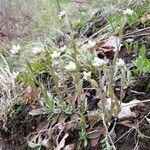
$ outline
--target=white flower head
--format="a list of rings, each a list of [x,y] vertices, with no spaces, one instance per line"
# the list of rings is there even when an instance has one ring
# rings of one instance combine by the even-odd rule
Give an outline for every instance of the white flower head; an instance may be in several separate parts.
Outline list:
[[[89,40],[88,43],[81,46],[81,50],[84,52],[87,52],[88,49],[91,49],[95,47],[96,46],[96,42],[91,40]]]
[[[36,54],[41,52],[45,50],[41,47],[33,47],[32,51],[35,55]]]
[[[134,41],[134,39],[133,38],[129,38],[125,41],[128,42],[129,42],[129,43]]]
[[[126,15],[133,15],[134,11],[129,8],[127,8],[124,12],[123,10],[123,14]]]
[[[91,40],[89,40],[88,43],[88,47],[90,48],[94,48],[96,44],[96,42]]]
[[[93,66],[98,67],[102,66],[108,63],[108,60],[101,59],[97,57],[95,57],[93,62]]]
[[[61,53],[56,51],[54,51],[52,55],[51,53],[51,57],[54,59],[59,58]]]
[[[64,46],[60,48],[60,52],[64,52],[65,51],[67,47],[65,46]]]
[[[19,74],[19,72],[12,72],[13,78],[16,79]]]
[[[87,51],[89,47],[87,44],[85,44],[81,46],[81,51],[86,52],[87,52]]]
[[[13,54],[17,54],[20,50],[21,48],[19,44],[15,45],[12,45],[12,49],[10,49],[10,52]]]
[[[85,72],[84,70],[83,75],[83,79],[88,80],[92,79],[91,78],[91,72]]]
[[[59,14],[58,16],[60,20],[61,19],[66,15],[66,14],[65,10],[62,10]]]
[[[125,63],[123,59],[119,58],[117,62],[116,61],[116,66],[117,68],[121,68],[125,67]]]
[[[65,67],[66,70],[69,71],[75,71],[76,69],[76,64],[75,63],[71,61],[72,62],[68,62],[70,63],[66,66]]]

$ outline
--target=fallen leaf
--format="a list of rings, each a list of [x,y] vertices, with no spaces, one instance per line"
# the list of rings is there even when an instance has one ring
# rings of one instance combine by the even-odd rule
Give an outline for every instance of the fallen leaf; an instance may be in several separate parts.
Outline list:
[[[103,47],[101,48],[105,48],[109,47],[113,48],[113,52],[114,51],[120,50],[121,46],[121,39],[119,37],[115,36],[110,36],[106,41],[105,39],[105,44],[101,46]]]
[[[58,123],[65,123],[65,120],[69,117],[67,115],[63,114],[61,114],[58,119]]]
[[[89,124],[91,128],[99,121],[100,121],[100,115],[99,117],[96,113],[95,115],[93,114],[88,114],[88,124]]]
[[[93,150],[96,149],[97,149],[98,144],[99,140],[101,137],[101,136],[106,134],[106,130],[104,126],[100,126],[99,129],[92,131],[88,133],[87,134],[88,138],[90,141],[90,146]]]
[[[120,112],[118,113],[118,117],[119,119],[128,118],[133,118],[131,117],[135,118],[137,117],[137,116],[136,112],[131,111],[132,108],[136,106],[142,106],[143,108],[144,105],[141,101],[137,100],[133,100],[127,103],[120,102],[118,103],[122,103],[120,105]],[[106,110],[110,110],[111,108],[112,103],[116,102],[115,101],[114,99],[112,102],[111,98],[107,98],[105,102],[105,106]],[[100,104],[101,106],[101,103]]]
[[[48,121],[44,121],[40,123],[39,123],[36,129],[36,132],[41,132],[39,131],[44,130],[48,129],[50,123]]]
[[[138,120],[134,118],[129,118],[118,122],[117,124],[120,124],[126,126],[130,128],[135,127],[137,127],[138,123]]]
[[[65,131],[66,130],[72,129],[71,130],[77,129],[78,125],[78,121],[77,120],[73,120],[69,122],[68,121],[65,127]]]
[[[99,141],[99,137],[95,139],[91,139],[90,141],[90,145],[92,149],[96,149],[97,146]]]
[[[131,117],[136,118],[137,117],[135,113],[131,111],[131,107],[132,108],[138,105],[143,106],[145,105],[140,101],[138,100],[133,100],[127,103],[121,103],[121,110],[118,115],[118,117],[119,119],[124,118],[130,118]]]
[[[30,102],[36,102],[37,100],[36,96],[35,95],[35,94],[31,88],[32,87],[27,87],[24,91],[23,96],[22,94],[22,99],[25,104],[29,103]]]
[[[113,57],[115,52],[118,50],[118,51],[120,50],[122,45],[121,43],[121,39],[119,37],[115,36],[110,36],[109,38],[97,44],[96,50],[98,54],[99,55],[103,55],[101,56],[105,55],[109,58],[112,58]]]
[[[102,132],[99,130],[93,130],[95,131],[88,132],[87,135],[88,139],[95,139],[101,136],[99,135],[102,135]]]
[[[65,146],[65,142],[66,138],[70,135],[67,133],[66,133],[63,138],[62,138],[60,142],[56,148],[55,150],[60,150]]]
[[[71,119],[71,121],[74,120],[78,120],[79,119],[79,115],[77,114],[72,114],[70,121]]]
[[[75,144],[70,144],[66,146],[65,146],[63,150],[74,150],[75,148]]]
[[[45,113],[42,109],[38,108],[36,108],[32,109],[29,113],[29,115],[33,116],[42,115],[40,114],[45,114]]]

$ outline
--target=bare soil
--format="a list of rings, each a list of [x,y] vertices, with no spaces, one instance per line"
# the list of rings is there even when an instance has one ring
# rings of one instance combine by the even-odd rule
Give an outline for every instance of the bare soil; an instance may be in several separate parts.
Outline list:
[[[17,39],[22,38],[29,36],[31,36],[32,32],[31,34],[31,31],[29,27],[29,23],[33,20],[32,19],[31,15],[27,14],[22,14],[18,16],[12,15],[6,13],[0,12],[0,41],[1,47],[5,45],[5,44],[9,42]]]

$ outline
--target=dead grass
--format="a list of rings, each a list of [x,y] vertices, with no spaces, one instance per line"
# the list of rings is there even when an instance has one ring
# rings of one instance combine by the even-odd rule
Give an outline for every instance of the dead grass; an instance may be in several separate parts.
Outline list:
[[[11,108],[14,103],[17,96],[16,91],[15,80],[12,73],[11,73],[8,65],[4,57],[2,55],[1,58],[3,60],[5,67],[1,68],[0,69],[0,120],[5,120],[7,119],[7,115],[9,108]]]

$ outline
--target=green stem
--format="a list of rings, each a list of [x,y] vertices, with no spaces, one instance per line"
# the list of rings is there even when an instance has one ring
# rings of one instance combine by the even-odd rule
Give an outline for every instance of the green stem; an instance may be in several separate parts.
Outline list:
[[[124,88],[125,90],[125,71],[123,67],[121,70],[121,83],[120,96],[120,101],[122,101],[125,95]]]

